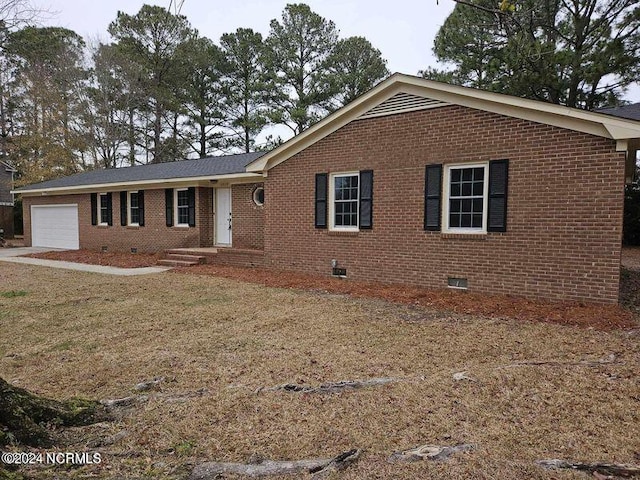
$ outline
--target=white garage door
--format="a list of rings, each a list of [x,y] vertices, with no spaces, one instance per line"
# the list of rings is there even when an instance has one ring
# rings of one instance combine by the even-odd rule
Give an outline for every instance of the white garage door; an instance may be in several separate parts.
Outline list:
[[[31,218],[32,246],[72,249],[79,249],[78,207],[76,203],[72,205],[44,205],[31,207]]]

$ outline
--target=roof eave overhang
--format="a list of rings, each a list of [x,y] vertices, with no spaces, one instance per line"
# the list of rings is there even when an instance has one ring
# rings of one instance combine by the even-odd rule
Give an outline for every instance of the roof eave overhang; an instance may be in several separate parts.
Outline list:
[[[400,85],[395,84],[396,73],[373,89],[346,106],[329,115],[319,122],[253,162],[247,165],[247,172],[265,172],[287,159],[352,121],[369,110],[373,106],[383,102],[403,90]]]
[[[240,173],[191,177],[162,179],[158,179],[142,181],[118,182],[98,184],[58,187],[26,189],[14,190],[10,193],[19,194],[25,197],[32,196],[74,194],[120,190],[175,188],[186,186],[214,186],[217,182],[242,183],[260,180],[263,178],[263,174],[251,173]]]
[[[449,104],[457,105],[589,134],[618,141],[640,140],[640,122],[576,109],[553,104],[436,82],[401,74],[394,74],[357,100],[330,115],[312,127],[247,166],[248,172],[265,172],[359,117],[370,109],[398,93],[405,93],[427,97]]]

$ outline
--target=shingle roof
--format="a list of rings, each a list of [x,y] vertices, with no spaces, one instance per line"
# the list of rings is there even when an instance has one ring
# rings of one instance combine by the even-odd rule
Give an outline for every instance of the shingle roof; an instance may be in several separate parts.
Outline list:
[[[30,185],[17,189],[17,192],[50,188],[57,188],[98,185],[126,182],[143,182],[147,181],[180,178],[202,177],[240,173],[245,173],[245,166],[261,156],[266,152],[252,152],[242,154],[202,158],[198,159],[120,168],[94,170]]]
[[[635,120],[640,120],[640,103],[636,103],[634,104],[626,105],[624,106],[607,108],[596,110],[597,112],[614,116],[619,117]]]

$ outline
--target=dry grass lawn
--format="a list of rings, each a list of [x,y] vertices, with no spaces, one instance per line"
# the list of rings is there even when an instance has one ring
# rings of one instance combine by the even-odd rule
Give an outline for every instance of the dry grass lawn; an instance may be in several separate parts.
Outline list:
[[[183,393],[205,388],[209,393],[178,403],[155,397],[115,422],[66,432],[70,451],[91,450],[90,443],[125,430],[128,434],[111,445],[100,447],[104,461],[100,465],[71,469],[33,469],[28,472],[40,478],[66,476],[185,478],[193,464],[206,460],[243,461],[256,454],[272,460],[332,456],[356,446],[366,451],[358,463],[336,476],[340,478],[556,479],[587,478],[586,474],[542,470],[533,463],[541,458],[637,463],[640,450],[640,337],[639,330],[598,331],[551,324],[482,318],[341,295],[272,288],[217,277],[170,273],[141,277],[119,277],[0,263],[0,375],[12,383],[51,397],[120,398],[131,394],[135,383],[162,375],[161,393]],[[255,390],[288,382],[314,385],[330,381],[368,379],[375,377],[399,377],[400,382],[331,395],[305,394]],[[388,464],[389,453],[427,443],[446,445],[473,443],[477,450],[458,454],[445,463]],[[607,358],[614,353],[614,362],[588,366],[578,362]],[[558,363],[509,367],[515,363],[534,360]],[[452,375],[463,370],[474,380],[453,381]]]

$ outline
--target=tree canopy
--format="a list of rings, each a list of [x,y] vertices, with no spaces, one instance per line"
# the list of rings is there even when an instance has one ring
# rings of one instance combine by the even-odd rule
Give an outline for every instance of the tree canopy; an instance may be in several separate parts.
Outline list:
[[[498,4],[489,0],[456,0],[457,4],[437,34],[433,49],[438,60],[453,67],[449,71],[425,70],[422,75],[437,79],[447,78],[456,83],[579,108],[592,109],[618,102],[626,87],[640,77],[640,4],[635,0],[506,0]]]
[[[29,25],[33,12],[27,0],[0,0],[0,154],[17,166],[19,186],[83,170],[179,160],[223,153],[244,152],[278,145],[282,140],[266,134],[268,126],[287,125],[294,134],[303,131],[330,111],[352,100],[389,74],[379,50],[362,37],[341,39],[335,23],[320,16],[304,4],[288,4],[279,19],[272,19],[268,37],[245,27],[222,35],[218,43],[201,35],[178,10],[144,4],[136,14],[121,12],[108,24],[109,42],[88,45],[77,33],[64,28]]]

